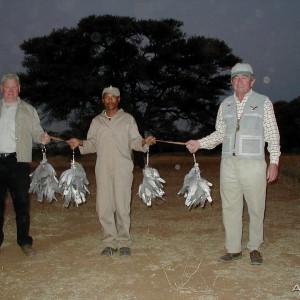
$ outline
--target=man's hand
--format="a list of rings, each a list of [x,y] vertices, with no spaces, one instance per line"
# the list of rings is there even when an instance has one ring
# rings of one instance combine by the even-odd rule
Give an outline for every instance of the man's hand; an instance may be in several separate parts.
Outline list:
[[[271,163],[268,168],[267,171],[267,179],[268,183],[270,183],[277,179],[278,173],[278,168],[277,164]]]
[[[45,145],[50,142],[50,138],[51,139],[47,132],[45,132],[41,135],[40,140],[40,142]]]
[[[72,138],[66,141],[70,146],[73,150],[74,149],[78,147],[79,145],[81,146],[83,145],[83,141],[79,139],[75,138]]]
[[[152,136],[148,136],[150,137],[145,138],[142,143],[142,145],[143,147],[146,143],[149,147],[150,146],[156,143],[156,138]]]
[[[191,152],[189,153],[194,153],[201,148],[201,147],[200,143],[196,140],[188,140],[190,141],[186,142],[186,148]]]

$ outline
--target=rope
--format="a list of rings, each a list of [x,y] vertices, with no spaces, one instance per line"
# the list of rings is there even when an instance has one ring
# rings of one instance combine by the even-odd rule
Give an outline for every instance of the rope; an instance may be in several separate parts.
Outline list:
[[[168,141],[160,140],[156,139],[156,142],[168,143],[172,144],[183,145],[187,145],[185,143],[181,142]]]
[[[43,160],[46,160],[46,147],[43,143],[42,148],[42,152]]]
[[[50,136],[50,139],[63,142],[66,142],[66,140],[62,139],[62,138]]]
[[[75,151],[73,148],[72,153],[72,162],[71,162],[74,167],[75,163]]]
[[[148,167],[149,163],[149,148],[148,146],[147,153],[146,164]]]
[[[184,146],[187,145],[183,142],[167,141],[156,139],[156,142],[169,143],[169,144],[184,145]],[[66,142],[66,140],[59,137],[50,136],[50,139],[57,141]]]

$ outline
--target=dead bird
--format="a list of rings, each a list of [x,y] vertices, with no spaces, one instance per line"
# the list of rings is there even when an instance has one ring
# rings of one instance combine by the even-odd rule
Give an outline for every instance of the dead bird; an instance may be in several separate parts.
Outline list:
[[[56,173],[53,167],[49,164],[45,156],[41,162],[34,172],[30,174],[31,180],[30,187],[28,193],[36,193],[38,202],[42,202],[46,198],[50,203],[54,200],[57,200],[54,193],[59,192],[58,184],[58,180],[56,177]]]
[[[68,207],[73,200],[77,206],[82,203],[86,202],[86,193],[90,194],[89,190],[88,190],[87,186],[89,182],[86,177],[86,174],[81,164],[73,161],[71,164],[71,168],[63,172],[60,177],[58,186],[60,191],[63,196],[64,200],[64,207]]]
[[[193,167],[185,176],[183,185],[181,190],[177,193],[183,195],[186,199],[184,204],[190,208],[198,206],[204,207],[205,201],[212,202],[212,199],[210,193],[210,187],[212,184],[200,176],[200,172],[199,165],[196,161]]]
[[[159,198],[163,200],[166,200],[162,197],[165,193],[163,189],[163,184],[166,181],[162,179],[159,174],[157,170],[154,168],[149,167],[147,164],[143,170],[143,176],[144,174],[143,181],[139,187],[138,194],[139,196],[147,206],[151,206],[154,199],[158,197]]]

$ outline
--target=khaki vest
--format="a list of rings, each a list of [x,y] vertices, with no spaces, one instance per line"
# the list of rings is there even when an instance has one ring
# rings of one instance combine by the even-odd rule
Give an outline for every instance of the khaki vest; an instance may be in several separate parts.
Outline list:
[[[222,104],[222,108],[223,120],[226,125],[225,135],[222,147],[222,157],[230,157],[235,153],[236,157],[246,158],[253,158],[261,160],[265,159],[264,149],[265,145],[263,121],[264,111],[264,106],[266,97],[255,92],[253,92],[245,104],[244,109],[239,124],[239,130],[237,130],[237,123],[238,123],[236,102],[233,96],[226,98]]]

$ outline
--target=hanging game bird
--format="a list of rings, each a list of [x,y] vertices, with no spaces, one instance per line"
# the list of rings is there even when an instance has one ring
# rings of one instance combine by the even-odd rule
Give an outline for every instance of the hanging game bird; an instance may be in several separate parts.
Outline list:
[[[138,192],[139,197],[140,197],[147,206],[151,206],[153,201],[157,196],[163,200],[164,200],[163,196],[165,193],[163,190],[163,184],[161,184],[166,182],[160,177],[160,176],[157,170],[154,168],[149,167],[149,149],[148,147],[147,154],[147,161],[144,169],[143,170],[143,182],[140,184]]]
[[[158,172],[155,168],[152,168],[145,164],[145,168],[143,170],[143,176],[144,174],[143,181],[139,187],[138,194],[139,196],[147,206],[151,206],[152,205],[152,201],[157,197],[162,198],[160,199],[164,200],[163,196],[165,193],[163,190],[163,184],[161,184],[166,182],[160,177],[160,176]]]
[[[190,209],[199,205],[204,208],[205,201],[212,202],[212,199],[210,193],[210,189],[211,183],[201,177],[200,173],[199,164],[195,162],[193,167],[188,174],[185,175],[183,186],[178,193],[182,195],[186,198],[185,204]],[[194,158],[195,161],[195,155]]]
[[[86,202],[86,193],[90,194],[90,193],[87,187],[89,183],[86,177],[86,174],[81,164],[78,163],[73,160],[71,163],[71,168],[63,172],[60,177],[59,182],[59,187],[60,191],[63,196],[64,200],[64,207],[68,207],[73,200],[77,206],[82,203]]]
[[[38,166],[34,172],[30,174],[31,180],[30,187],[28,193],[36,193],[38,202],[43,202],[45,197],[50,203],[54,200],[57,200],[54,193],[59,192],[58,181],[56,177],[56,173],[53,167],[47,162],[46,155],[46,149],[44,146],[42,149],[43,159]]]

